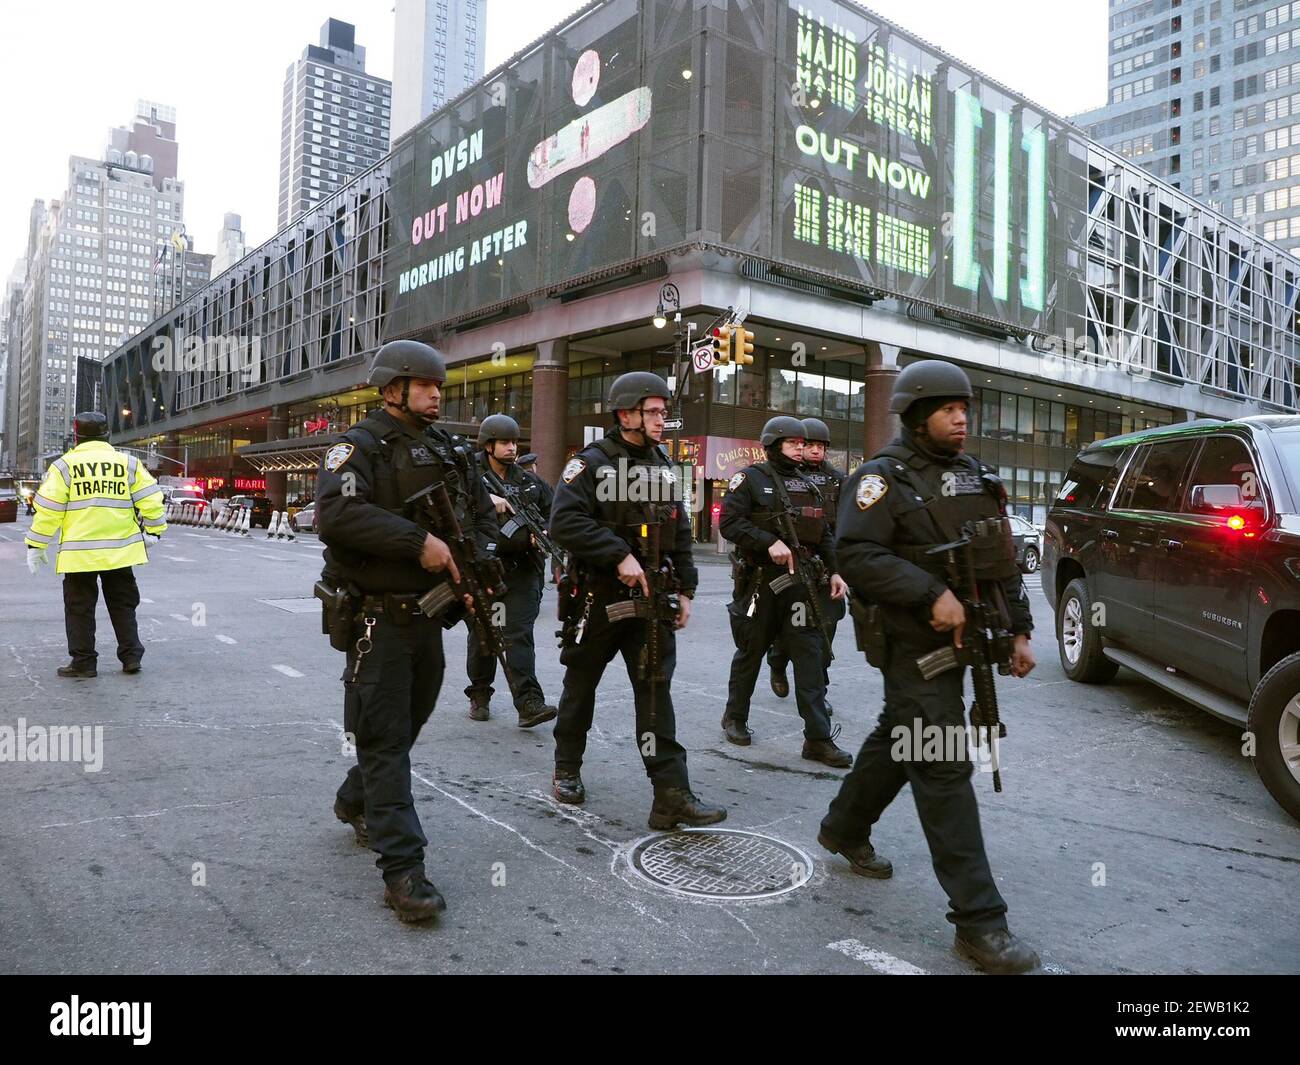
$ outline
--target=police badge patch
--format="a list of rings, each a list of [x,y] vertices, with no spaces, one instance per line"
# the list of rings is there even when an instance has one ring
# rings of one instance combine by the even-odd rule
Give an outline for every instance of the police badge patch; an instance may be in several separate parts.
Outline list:
[[[728,484],[728,491],[736,491],[744,481],[745,475],[743,471],[735,474],[730,480]]]
[[[572,482],[575,478],[581,474],[586,467],[585,461],[579,458],[573,458],[565,466],[562,473],[562,481],[567,484]]]
[[[887,483],[882,476],[874,474],[867,474],[862,477],[857,488],[856,501],[859,509],[864,511],[880,500],[886,494],[888,487]]]
[[[354,445],[346,443],[335,444],[326,454],[323,462],[324,470],[331,472],[338,470],[350,457],[354,450]]]

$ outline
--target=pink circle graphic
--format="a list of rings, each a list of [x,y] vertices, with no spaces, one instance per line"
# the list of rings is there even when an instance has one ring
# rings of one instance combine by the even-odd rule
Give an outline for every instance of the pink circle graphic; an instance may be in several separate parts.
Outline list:
[[[578,59],[575,65],[571,87],[573,99],[578,106],[585,106],[595,94],[600,78],[600,58],[596,50],[587,50]]]
[[[596,204],[596,187],[593,179],[584,176],[576,182],[571,192],[568,208],[568,216],[571,229],[576,233],[582,233],[590,224],[594,216]]]

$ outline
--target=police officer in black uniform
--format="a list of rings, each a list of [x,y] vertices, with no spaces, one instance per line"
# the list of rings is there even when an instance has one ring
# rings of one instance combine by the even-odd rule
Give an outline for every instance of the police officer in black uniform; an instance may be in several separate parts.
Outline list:
[[[830,525],[830,534],[833,541],[840,490],[846,475],[826,460],[825,455],[831,440],[829,426],[819,418],[806,418],[802,420],[805,432],[802,466],[805,477],[815,485],[821,494],[826,515]],[[822,586],[820,606],[829,639],[824,645],[824,666],[827,686],[829,687],[830,649],[833,644],[839,623],[846,613],[845,598],[836,599],[831,596],[829,586]],[[790,655],[779,637],[768,651],[771,688],[778,697],[785,698],[790,693],[786,671]],[[834,713],[828,697],[826,701],[828,716]]]
[[[896,757],[898,736],[905,736],[904,753],[917,749],[912,733],[929,727],[964,729],[963,668],[952,668],[927,681],[921,676],[916,658],[958,641],[965,619],[964,607],[948,586],[940,556],[927,555],[928,548],[957,540],[966,522],[1003,515],[1005,493],[992,468],[963,452],[971,387],[963,370],[943,361],[919,361],[903,369],[896,380],[890,409],[901,416],[905,432],[846,480],[838,521],[837,558],[855,599],[878,604],[884,620],[884,709],[822,822],[818,841],[829,851],[845,856],[856,873],[881,879],[891,875],[891,867],[870,845],[870,830],[905,783],[910,783],[937,877],[950,899],[949,919],[956,927],[955,950],[989,972],[1023,972],[1038,965],[1038,957],[1007,930],[1005,903],[994,882],[984,848],[972,778],[973,768],[964,745],[937,761]],[[1015,641],[1009,669],[1020,678],[1036,664],[1028,643],[1033,619],[1008,540],[1007,560],[978,575],[984,599],[1000,584]]]
[[[446,909],[443,897],[424,874],[424,849],[427,843],[412,800],[409,751],[434,706],[445,673],[441,623],[422,614],[415,601],[438,582],[460,577],[445,541],[423,527],[405,500],[429,485],[444,480],[464,528],[474,528],[484,548],[497,528],[489,497],[473,467],[473,451],[467,442],[433,427],[446,374],[443,357],[433,347],[414,341],[395,341],[381,346],[371,365],[368,383],[380,388],[384,406],[345,432],[322,460],[316,495],[320,537],[326,546],[324,581],[344,592],[341,623],[350,629],[345,671],[344,729],[355,740],[358,761],[336,793],[335,816],[354,827],[358,841],[376,851],[386,887],[384,900],[404,922],[429,919]]]
[[[653,830],[672,830],[680,824],[700,826],[724,821],[727,810],[703,802],[690,791],[686,753],[676,739],[674,710],[670,689],[675,662],[675,630],[687,626],[698,576],[691,554],[691,527],[674,469],[659,448],[670,395],[664,379],[649,371],[623,374],[611,385],[608,407],[617,421],[604,438],[585,448],[565,465],[552,508],[550,532],[557,544],[572,553],[577,580],[566,577],[560,590],[564,633],[561,661],[566,670],[556,727],[554,794],[563,803],[582,803],[586,797],[580,769],[594,710],[596,689],[609,662],[621,652],[631,679],[635,708],[635,737],[655,793],[648,823]],[[625,610],[651,595],[646,579],[647,541],[656,534],[676,579],[679,602],[674,622],[633,617],[611,620],[606,608]],[[650,624],[658,625],[664,679],[653,684],[639,676]]]
[[[729,742],[749,746],[752,734],[747,725],[750,703],[765,651],[776,641],[784,643],[794,663],[796,702],[805,727],[802,757],[841,769],[852,764],[851,756],[835,744],[825,700],[828,633],[818,627],[808,606],[809,590],[789,577],[794,573],[793,546],[782,539],[775,520],[788,506],[792,509],[800,552],[811,569],[819,569],[822,578],[810,594],[842,601],[848,588],[837,573],[830,522],[822,494],[803,469],[804,425],[797,417],[777,416],[767,422],[760,437],[768,458],[734,475],[722,505],[720,528],[722,535],[736,545],[737,561],[733,602],[728,607],[735,646],[722,728]]]
[[[515,462],[520,434],[518,423],[506,414],[493,414],[484,419],[478,432],[478,469],[493,503],[499,528],[493,550],[503,565],[507,593],[502,602],[505,612],[502,636],[506,651],[506,659],[517,683],[514,698],[520,728],[530,728],[556,717],[557,707],[545,703],[543,691],[535,673],[534,626],[540,611],[546,561],[532,541],[528,528],[514,519],[510,500],[494,492],[493,479],[537,508],[543,520],[548,519],[554,490],[539,478],[518,468]],[[498,659],[483,652],[476,639],[468,640],[467,669],[471,720],[488,721]]]

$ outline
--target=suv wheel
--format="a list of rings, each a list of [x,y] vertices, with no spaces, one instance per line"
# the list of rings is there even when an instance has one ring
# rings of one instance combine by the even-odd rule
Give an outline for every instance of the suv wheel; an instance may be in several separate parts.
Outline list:
[[[1022,565],[1025,573],[1031,574],[1037,571],[1039,566],[1039,555],[1037,549],[1033,547],[1026,547]]]
[[[1099,629],[1089,622],[1092,610],[1092,604],[1084,579],[1075,579],[1068,584],[1058,603],[1056,621],[1057,638],[1062,668],[1069,679],[1083,683],[1101,683],[1113,679],[1118,670],[1118,664],[1104,657]]]
[[[1272,797],[1293,817],[1300,819],[1300,652],[1282,660],[1273,666],[1260,681],[1253,694],[1248,710],[1248,727],[1255,740],[1254,765],[1259,776]]]

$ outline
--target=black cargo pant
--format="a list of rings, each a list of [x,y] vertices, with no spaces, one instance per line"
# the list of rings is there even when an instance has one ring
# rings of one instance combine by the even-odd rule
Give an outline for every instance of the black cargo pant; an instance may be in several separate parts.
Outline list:
[[[839,623],[845,615],[846,611],[845,599],[833,600],[830,595],[829,586],[822,586],[819,597],[819,606],[826,623],[829,643],[823,641],[822,648],[824,678],[829,687],[829,671],[831,662],[830,649],[833,644]],[[767,654],[768,665],[774,673],[784,673],[790,660],[790,652],[779,635],[773,642]]]
[[[144,648],[139,638],[136,614],[140,596],[133,569],[129,566],[111,570],[65,573],[63,583],[66,634],[72,667],[90,669],[96,667],[97,657],[95,646],[96,626],[95,613],[98,600],[98,583],[102,583],[105,602],[118,644],[117,656],[121,662],[140,661],[144,653]]]
[[[364,813],[371,849],[380,852],[376,863],[387,879],[422,865],[427,842],[412,800],[410,751],[432,711],[445,674],[441,623],[419,614],[400,623],[378,614],[371,633],[372,649],[363,656],[355,682],[352,678],[357,656],[354,644],[364,631],[363,623],[355,626],[345,668],[344,731],[353,736],[358,760],[339,789],[336,797],[349,813]]]
[[[884,678],[885,707],[873,732],[868,736],[820,826],[835,840],[850,846],[868,842],[872,828],[905,783],[910,783],[919,818],[930,850],[934,870],[950,901],[949,922],[977,933],[1006,927],[1006,904],[994,883],[983,843],[976,798],[972,782],[973,766],[963,745],[946,745],[941,757],[924,757],[925,727],[964,728],[963,681],[965,669],[948,670],[928,682],[922,678],[914,660],[934,647],[891,638]]]
[[[506,573],[507,594],[500,602],[504,608],[504,625],[501,630],[507,663],[514,675],[518,689],[514,696],[514,707],[521,710],[529,701],[543,699],[543,690],[536,677],[534,626],[539,615],[542,596],[542,576],[532,561],[525,561]],[[468,686],[464,693],[471,696],[477,691],[491,696],[498,665],[496,656],[483,652],[471,629],[468,639],[467,664]]]
[[[725,717],[744,723],[749,719],[750,704],[765,652],[776,641],[789,649],[794,667],[794,689],[798,711],[804,723],[804,735],[807,740],[824,740],[830,738],[831,728],[825,702],[824,643],[808,611],[801,587],[797,585],[776,596],[766,584],[770,574],[765,566],[759,597],[750,616],[751,595],[733,601],[727,606],[736,650],[731,665]]]
[[[609,622],[603,601],[597,599],[592,605],[586,630],[580,643],[564,645],[559,659],[566,669],[554,732],[556,744],[555,768],[578,771],[582,763],[588,733],[593,721],[597,688],[608,664],[621,652],[631,684],[635,709],[635,741],[650,781],[660,787],[689,787],[686,753],[675,737],[675,717],[670,688],[675,666],[675,633],[669,625],[660,621],[664,681],[656,684],[653,703],[649,683],[638,678],[638,662],[645,639],[647,622],[638,618]],[[655,709],[653,726],[651,722],[651,706]]]

